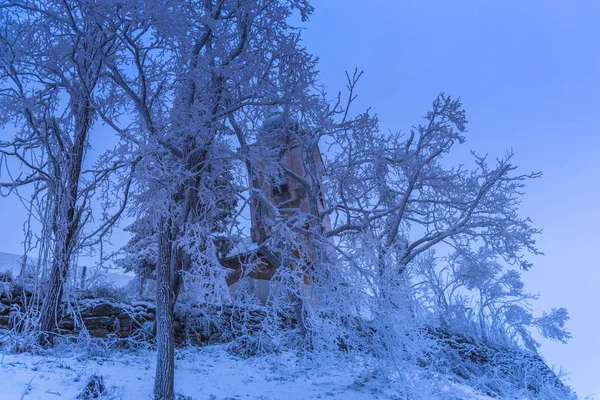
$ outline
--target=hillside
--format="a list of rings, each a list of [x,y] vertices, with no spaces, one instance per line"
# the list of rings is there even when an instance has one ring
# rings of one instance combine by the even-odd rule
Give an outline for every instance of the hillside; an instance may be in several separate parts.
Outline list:
[[[180,400],[205,399],[342,399],[486,399],[492,398],[563,399],[576,398],[539,356],[520,349],[489,345],[466,335],[424,326],[421,334],[407,333],[411,338],[403,352],[386,359],[370,351],[351,347],[342,339],[338,348],[314,351],[302,345],[294,318],[282,319],[280,335],[272,336],[261,328],[267,316],[263,308],[229,307],[178,310],[175,336],[177,340],[175,386]],[[25,292],[3,291],[0,295],[0,382],[4,382],[0,399],[75,399],[86,390],[92,377],[101,377],[101,397],[88,396],[83,398],[142,400],[151,398],[156,360],[153,337],[150,333],[156,307],[150,302],[115,303],[105,299],[84,299],[71,306],[76,318],[67,312],[59,324],[62,335],[55,348],[45,350],[33,345],[27,335],[19,333],[19,313]],[[365,322],[364,344],[378,333]],[[399,364],[392,367],[390,361]]]

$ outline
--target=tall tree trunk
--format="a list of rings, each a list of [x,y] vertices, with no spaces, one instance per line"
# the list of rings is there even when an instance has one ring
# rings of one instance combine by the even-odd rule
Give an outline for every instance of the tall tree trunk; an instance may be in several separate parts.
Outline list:
[[[174,301],[173,285],[175,274],[175,269],[171,236],[171,228],[169,220],[164,216],[160,225],[158,254],[159,260],[157,267],[157,307],[156,322],[157,332],[156,336],[157,344],[157,361],[154,392],[154,398],[157,400],[174,400],[174,328],[173,309],[172,305]]]
[[[38,337],[38,342],[43,346],[54,345],[54,334],[58,324],[60,305],[62,301],[64,290],[64,286],[69,269],[75,233],[77,224],[75,220],[75,207],[74,200],[72,200],[67,212],[66,217],[68,228],[64,236],[55,243],[53,255],[52,268],[46,294],[40,311],[40,315]],[[54,224],[55,238],[61,238],[57,224],[55,220]]]
[[[89,97],[85,97],[78,106],[84,111],[79,113],[75,112],[75,131],[72,145],[69,149],[69,153],[64,155],[66,159],[61,168],[60,161],[54,161],[55,177],[59,183],[53,195],[55,202],[54,206],[53,227],[55,244],[53,258],[53,265],[50,278],[50,284],[41,309],[39,328],[39,342],[43,345],[53,345],[53,334],[64,290],[64,284],[70,268],[71,257],[76,247],[77,236],[81,214],[78,212],[77,201],[79,193],[79,184],[89,129],[90,129],[94,112]],[[76,112],[78,107],[74,106]]]
[[[54,333],[59,317],[59,310],[64,288],[64,284],[68,269],[67,267],[68,261],[59,259],[56,259],[53,263],[48,289],[43,301],[40,315],[39,328],[39,342],[41,346],[48,346],[54,344]]]

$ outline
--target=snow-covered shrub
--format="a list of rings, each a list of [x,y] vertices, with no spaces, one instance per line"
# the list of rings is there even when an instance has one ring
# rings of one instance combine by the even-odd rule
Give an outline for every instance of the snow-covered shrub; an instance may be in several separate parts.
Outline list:
[[[181,393],[176,393],[175,396],[175,400],[195,400],[194,398],[190,396],[186,396],[185,394]]]
[[[277,352],[279,349],[272,339],[263,333],[257,333],[259,334],[241,336],[234,338],[232,342],[231,341],[227,347],[228,353],[243,358],[248,358],[259,355],[270,354]]]
[[[0,283],[8,283],[12,282],[12,274],[10,270],[6,270],[8,271],[0,271]]]
[[[77,397],[77,399],[85,400],[100,399],[108,399],[108,390],[104,381],[104,377],[100,375],[93,374],[89,379],[81,393]]]
[[[39,311],[37,306],[39,301],[37,294],[31,292],[19,284],[12,283],[3,288],[7,291],[0,294],[4,303],[8,303],[8,305],[0,304],[0,308],[10,312],[3,318],[8,318],[10,329],[5,337],[2,345],[7,351],[20,353],[34,350],[39,348],[39,343],[37,339],[36,323],[39,317]]]
[[[118,288],[113,286],[109,284],[99,284],[90,287],[81,292],[79,296],[83,298],[98,299],[105,299],[117,302],[127,302],[131,297],[130,291],[126,288]]]
[[[7,352],[16,353],[28,352],[36,350],[40,348],[37,332],[35,330],[35,319],[25,313],[17,312],[13,316],[13,328],[9,330],[0,343],[0,347]]]
[[[0,282],[0,297],[4,297],[4,296],[8,297],[10,295],[11,291],[12,284],[8,282]]]
[[[114,342],[109,339],[107,340],[91,337],[86,329],[84,329],[75,337],[75,344],[71,341],[60,341],[57,346],[64,349],[65,351],[74,345],[80,350],[90,357],[99,357],[103,356],[114,346]]]

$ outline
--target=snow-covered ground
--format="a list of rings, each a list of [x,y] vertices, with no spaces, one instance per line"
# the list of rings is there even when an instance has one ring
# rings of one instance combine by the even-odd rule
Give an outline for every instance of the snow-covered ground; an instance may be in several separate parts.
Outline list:
[[[314,359],[299,357],[292,352],[243,359],[230,355],[223,344],[199,348],[185,348],[177,351],[175,380],[176,393],[185,395],[184,399],[211,400],[258,399],[266,400],[335,399],[357,400],[362,399],[401,399],[399,392],[386,380],[364,370],[358,370],[350,360],[338,354],[324,355]],[[0,400],[65,399],[75,399],[85,386],[91,376],[95,374],[103,376],[109,391],[108,399],[122,399],[126,400],[151,399],[155,366],[155,352],[148,350],[109,350],[101,346],[85,349],[70,344],[40,354],[5,354],[0,351]],[[482,398],[465,389],[464,397],[447,397],[452,398]]]

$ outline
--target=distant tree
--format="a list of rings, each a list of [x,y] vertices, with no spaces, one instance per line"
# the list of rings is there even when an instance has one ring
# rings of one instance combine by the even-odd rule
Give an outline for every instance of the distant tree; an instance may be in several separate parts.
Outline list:
[[[157,232],[150,215],[144,214],[124,229],[132,234],[131,239],[115,254],[116,260],[116,265],[128,272],[132,271],[143,277],[155,277],[157,258]],[[233,218],[238,200],[237,197],[231,196],[222,199],[216,208],[218,211],[208,222],[214,236],[213,241],[218,259],[222,260],[232,248],[232,239],[227,235],[233,222]],[[179,260],[177,267],[178,271],[190,271],[192,267],[192,260],[188,258]],[[233,178],[229,171],[225,171],[224,175],[217,177],[217,186],[228,184]],[[207,249],[200,245],[194,251],[203,251]],[[206,207],[215,205],[202,205]],[[204,199],[199,199],[200,203]]]
[[[532,351],[536,351],[540,344],[531,336],[531,330],[538,330],[543,337],[564,342],[571,337],[564,324],[570,319],[565,308],[553,309],[539,317],[534,317],[530,303],[539,297],[526,292],[518,270],[507,269],[489,248],[481,247],[477,251],[463,250],[437,260],[432,251],[418,258],[410,270],[415,288],[424,305],[433,309],[446,328],[465,331],[479,336],[483,341],[505,344],[519,344]]]
[[[116,255],[115,265],[121,268],[127,272],[135,272],[140,281],[140,289],[143,289],[145,279],[155,277],[158,255],[157,242],[158,244],[157,234],[149,217],[141,217],[135,221],[123,230],[130,232],[132,236],[130,240],[120,249]]]

